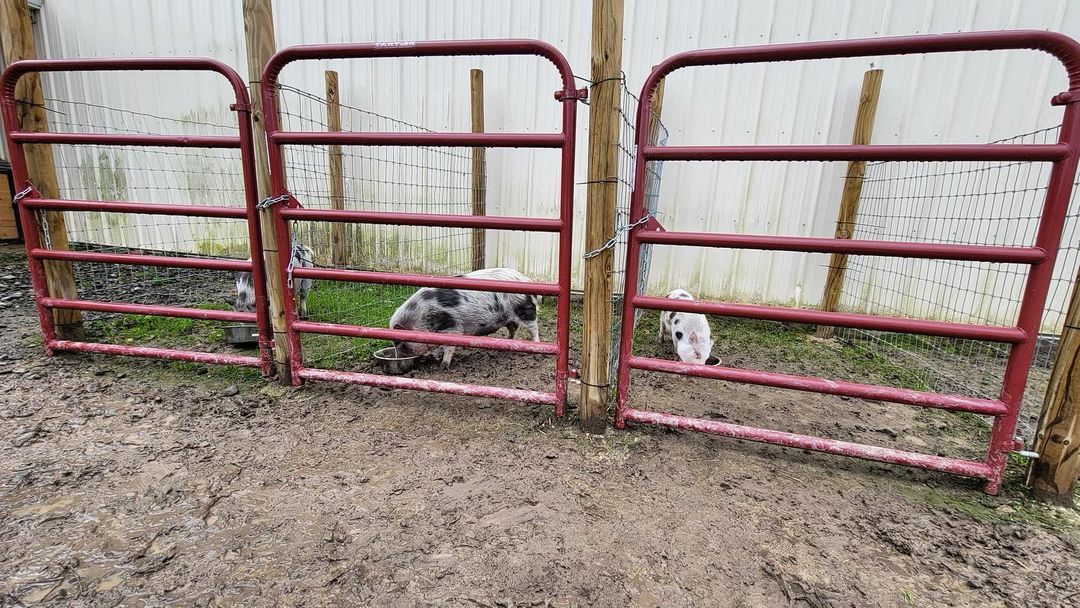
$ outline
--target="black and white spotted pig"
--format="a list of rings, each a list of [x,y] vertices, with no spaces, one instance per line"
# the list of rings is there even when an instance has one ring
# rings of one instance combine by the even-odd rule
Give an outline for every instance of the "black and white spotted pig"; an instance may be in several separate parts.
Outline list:
[[[537,310],[540,300],[539,296],[442,288],[421,288],[397,309],[390,319],[390,328],[401,330],[414,330],[482,336],[489,335],[505,327],[512,339],[519,327],[525,327],[533,341],[539,341],[537,322]],[[441,347],[443,367],[449,367],[455,348],[451,346],[439,346],[395,340],[394,344],[398,357],[435,355]],[[466,273],[463,277],[509,281],[532,282],[529,278],[516,270],[504,268],[491,268]]]
[[[237,297],[233,300],[227,300],[237,312],[255,312],[255,306],[254,289],[251,272],[237,272],[235,278]],[[307,319],[307,299],[312,283],[312,279],[295,279],[294,284],[298,316],[302,319]],[[294,244],[292,251],[292,267],[312,267],[314,254],[308,246]]]

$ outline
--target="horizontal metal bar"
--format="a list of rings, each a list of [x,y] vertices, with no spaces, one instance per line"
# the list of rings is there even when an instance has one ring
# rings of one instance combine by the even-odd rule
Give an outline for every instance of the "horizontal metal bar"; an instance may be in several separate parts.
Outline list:
[[[85,71],[140,71],[149,70],[172,71],[203,71],[216,72],[228,80],[238,101],[247,103],[247,83],[236,71],[221,61],[204,57],[95,57],[91,58],[31,59],[13,62],[4,73],[0,89],[13,93],[15,85],[21,76],[29,72]]]
[[[389,212],[379,212],[344,210],[300,208],[282,208],[281,216],[289,220],[340,222],[370,224],[474,228],[502,230],[549,232],[558,232],[563,225],[558,218],[543,218],[492,216]]]
[[[823,253],[834,253],[912,258],[925,258],[1006,263],[1034,264],[1043,262],[1047,255],[1045,250],[1035,247],[1011,247],[890,241],[763,235],[670,231],[646,231],[637,234],[638,241],[643,244],[673,245]]]
[[[815,451],[943,472],[981,479],[991,479],[994,473],[989,466],[981,462],[955,459],[804,435],[656,412],[628,409],[625,413],[626,419],[633,422],[701,432],[727,437],[781,445],[788,447]]]
[[[48,297],[41,300],[43,306],[62,309],[144,315],[250,323],[256,323],[256,313],[219,310],[210,310],[182,307],[94,301],[86,300],[73,300]]]
[[[645,146],[643,156],[647,160],[696,161],[1029,161],[1050,162],[1060,160],[1068,156],[1070,149],[1067,144],[936,144],[914,145],[870,145],[829,144],[825,145],[757,145],[735,146]]]
[[[547,405],[555,404],[556,400],[554,393],[480,385],[473,385],[398,376],[386,376],[362,373],[306,368],[302,368],[295,373],[302,379],[344,382],[373,386],[461,395],[466,396],[514,400]]]
[[[988,50],[1027,49],[1041,50],[1057,57],[1067,70],[1071,89],[1080,91],[1080,44],[1063,34],[1041,30],[999,30],[905,36],[880,36],[875,38],[816,41],[781,44],[773,43],[756,46],[733,46],[721,48],[689,50],[669,57],[656,66],[646,80],[640,100],[648,99],[656,85],[664,76],[678,69],[691,66],[720,65],[856,57],[875,57],[885,55],[924,54],[933,53]]]
[[[301,332],[359,338],[412,342],[487,349],[535,354],[552,355],[557,354],[557,346],[553,343],[490,337],[420,331],[402,330],[302,321],[292,322],[292,328],[296,331]]]
[[[1000,400],[991,400],[889,387],[762,371],[703,365],[644,357],[635,356],[628,358],[628,365],[633,369],[695,376],[719,380],[865,399],[869,399],[991,416],[1005,416],[1008,412],[1008,406]]]
[[[60,351],[69,351],[148,358],[173,360],[212,364],[234,365],[259,368],[262,361],[257,357],[168,349],[162,348],[146,347],[60,340],[50,340],[46,346],[50,349]]]
[[[1027,339],[1027,333],[1017,327],[1001,327],[850,313],[832,312],[785,307],[711,302],[638,295],[631,300],[634,307],[657,310],[720,315],[724,316],[856,328],[860,329],[929,335],[1010,343],[1020,343]]]
[[[275,85],[279,74],[284,65],[301,60],[391,57],[476,56],[537,55],[553,63],[560,73],[564,89],[571,89],[574,85],[574,78],[569,63],[559,50],[549,43],[537,40],[523,39],[478,39],[467,40],[403,41],[405,42],[316,44],[287,47],[279,51],[266,63],[261,80],[263,84]]]
[[[107,212],[157,215],[247,219],[247,210],[242,207],[230,207],[185,205],[158,203],[52,199],[34,198],[26,198],[19,202],[29,208],[62,211],[91,212]]]
[[[248,261],[225,259],[185,257],[176,257],[141,254],[103,253],[84,251],[41,249],[30,250],[29,255],[35,259],[57,260],[90,263],[101,263],[198,269],[228,271],[252,271],[252,263]]]
[[[241,148],[240,137],[230,136],[151,135],[144,134],[61,133],[45,132],[24,132],[16,131],[8,134],[12,141],[24,144],[59,144],[82,145],[139,146],[190,148]]]
[[[566,140],[562,133],[457,133],[433,132],[313,132],[279,131],[269,135],[272,142],[279,145],[332,145],[462,147],[508,148],[561,148]]]
[[[558,296],[561,290],[560,286],[554,283],[522,282],[412,274],[323,268],[295,267],[292,273],[293,277],[321,280],[428,287],[449,288],[482,291],[526,294],[546,296]]]

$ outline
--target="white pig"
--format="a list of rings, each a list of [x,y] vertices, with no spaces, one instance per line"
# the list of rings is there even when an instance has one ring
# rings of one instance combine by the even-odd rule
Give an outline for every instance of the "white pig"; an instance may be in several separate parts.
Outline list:
[[[662,311],[660,316],[661,320],[657,341],[662,339],[665,332],[669,332],[675,349],[681,361],[700,364],[704,364],[710,356],[713,345],[710,326],[705,315],[693,313]],[[666,296],[673,299],[694,300],[693,296],[684,289],[675,289]]]

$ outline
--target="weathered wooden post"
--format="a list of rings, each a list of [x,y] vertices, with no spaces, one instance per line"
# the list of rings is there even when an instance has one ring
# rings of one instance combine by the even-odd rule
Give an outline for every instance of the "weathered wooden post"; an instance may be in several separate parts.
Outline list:
[[[594,0],[592,15],[592,47],[591,78],[593,82],[589,108],[589,153],[585,239],[585,251],[590,252],[601,247],[613,237],[615,231],[621,84],[621,65],[623,26],[623,0]],[[580,412],[580,426],[585,432],[601,434],[606,430],[609,398],[609,356],[610,346],[613,250],[608,249],[584,260],[584,309]]]
[[[835,239],[851,239],[857,217],[866,165],[865,161],[851,161],[848,166],[835,231]],[[881,68],[865,71],[852,139],[852,144],[863,145],[870,144],[871,140],[883,73]],[[833,253],[831,258],[820,310],[833,311],[838,310],[847,262],[847,254]],[[834,335],[835,327],[822,325],[817,327],[816,334],[818,338],[828,338]]]
[[[330,201],[332,209],[345,210],[345,198],[342,149],[340,145],[332,144],[328,146],[329,182]],[[337,71],[327,70],[325,74],[325,91],[327,107],[327,122],[329,131],[341,131],[341,125],[338,76]],[[339,222],[331,223],[331,238],[332,262],[335,267],[346,267],[348,263],[348,246],[346,238],[345,224]]]
[[[30,17],[30,10],[26,0],[1,0],[0,8],[0,35],[4,58],[8,64],[21,60],[37,58]],[[26,132],[45,132],[49,130],[39,73],[28,73],[18,81],[14,97],[19,101],[17,109],[20,120],[19,130]],[[27,168],[31,182],[44,198],[60,198],[57,176],[50,144],[32,144],[24,146]],[[70,262],[47,260],[44,264],[49,293],[53,298],[78,299],[73,266]],[[52,249],[69,249],[64,213],[60,211],[47,211],[42,213],[48,228],[23,226],[23,230],[40,230],[44,241],[49,243]],[[80,311],[55,308],[53,312],[56,334],[59,339],[82,341],[86,338]],[[16,184],[16,190],[22,190],[26,184]]]
[[[486,148],[476,146],[472,151],[472,177],[471,192],[472,214],[476,216],[486,216]],[[483,71],[479,69],[472,69],[470,73],[471,99],[471,121],[472,133],[484,133],[484,94]],[[486,264],[486,234],[484,229],[472,229],[472,270],[478,270],[484,268]]]
[[[260,201],[270,196],[270,174],[264,123],[260,81],[262,68],[275,52],[275,43],[271,0],[244,0],[243,7],[250,95],[252,106],[252,119],[258,190]],[[272,327],[274,334],[274,362],[280,379],[287,384],[291,384],[283,305],[285,292],[277,256],[278,242],[271,209],[267,208],[260,213],[262,232],[267,289]]]
[[[1033,449],[1039,456],[1029,467],[1027,482],[1040,497],[1063,504],[1072,504],[1077,480],[1080,475],[1080,272],[1078,270],[1046,394]]]

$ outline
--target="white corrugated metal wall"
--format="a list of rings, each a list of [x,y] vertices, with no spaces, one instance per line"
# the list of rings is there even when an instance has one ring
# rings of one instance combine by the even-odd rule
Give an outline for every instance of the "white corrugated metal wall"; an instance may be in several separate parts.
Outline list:
[[[983,142],[1058,124],[1062,112],[1046,102],[1066,84],[1061,68],[1048,56],[1033,51],[880,58],[686,70],[674,74],[667,83],[664,120],[671,133],[669,143],[841,143],[849,140],[862,72],[872,65],[886,69],[874,140],[879,143]],[[626,0],[624,65],[630,87],[637,90],[651,66],[672,53],[694,48],[924,33],[1016,28],[1050,29],[1080,38],[1080,3],[1069,0],[917,0],[801,1],[797,0],[663,1]],[[558,86],[553,70],[541,60],[502,58],[311,63],[287,68],[282,82],[320,94],[324,68],[341,72],[341,101],[435,129],[468,130],[468,68],[485,68],[487,126],[489,131],[555,130],[559,108],[550,95]],[[589,76],[590,2],[467,0],[402,2],[285,0],[274,3],[278,46],[304,43],[498,37],[528,37],[546,40],[565,52],[578,75]],[[665,168],[660,207],[669,227],[779,234],[831,235],[844,171],[843,163],[672,163]],[[40,21],[41,54],[45,57],[119,55],[210,55],[245,72],[241,1],[146,2],[139,0],[47,0]],[[744,300],[815,304],[820,298],[826,258],[818,255],[668,249],[655,255],[649,290],[685,287],[699,293]],[[146,111],[176,118],[198,114],[227,125],[226,88],[208,77],[185,77],[177,81],[154,76],[49,76],[45,81],[48,95]],[[546,151],[496,151],[488,156],[489,213],[551,215],[555,213],[557,155]],[[489,264],[517,266],[537,277],[553,274],[554,260],[546,237],[489,236]],[[577,182],[584,181],[587,108],[582,108]],[[577,201],[581,218],[585,188],[579,185]]]

